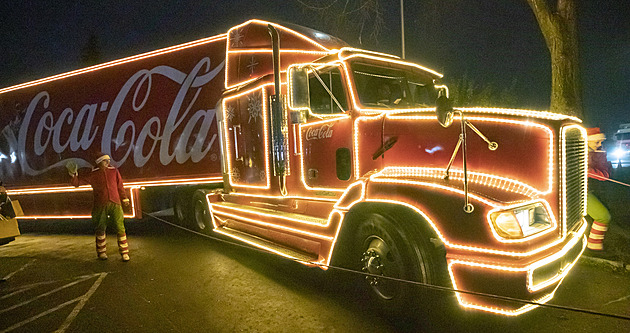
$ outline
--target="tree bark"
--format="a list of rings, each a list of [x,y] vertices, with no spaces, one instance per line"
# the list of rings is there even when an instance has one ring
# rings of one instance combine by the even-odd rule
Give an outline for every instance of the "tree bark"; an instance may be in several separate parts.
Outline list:
[[[577,24],[577,12],[575,0],[558,0],[555,12],[551,8],[546,0],[527,0],[534,13],[550,53],[551,59],[551,69],[552,79],[550,111],[575,116],[582,118],[583,113],[581,83],[579,69],[579,62]]]

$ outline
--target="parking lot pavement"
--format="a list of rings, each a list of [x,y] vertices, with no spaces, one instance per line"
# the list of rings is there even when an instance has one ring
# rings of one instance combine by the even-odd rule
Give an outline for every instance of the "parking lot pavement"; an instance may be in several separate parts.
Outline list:
[[[199,331],[220,332],[249,331],[262,332],[446,332],[501,332],[630,331],[630,319],[614,318],[610,315],[630,318],[630,274],[620,274],[602,266],[586,264],[582,259],[565,279],[550,304],[563,308],[541,307],[516,318],[486,315],[478,312],[455,309],[429,310],[424,316],[410,317],[399,320],[383,315],[366,305],[356,293],[343,287],[343,280],[332,271],[324,271],[238,246],[214,241],[156,222],[129,223],[128,231],[132,260],[124,264],[116,254],[116,248],[109,248],[110,260],[97,260],[89,224],[54,222],[24,227],[25,234],[6,246],[0,247],[0,290],[0,333],[41,331],[76,332],[98,331],[103,332],[195,332]],[[579,312],[571,309],[582,309],[590,313]]]

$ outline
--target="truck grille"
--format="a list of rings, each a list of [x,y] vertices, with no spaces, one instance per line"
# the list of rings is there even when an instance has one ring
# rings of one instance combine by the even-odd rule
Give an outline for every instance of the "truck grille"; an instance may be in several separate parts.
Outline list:
[[[587,159],[587,152],[585,134],[582,128],[576,125],[573,125],[562,128],[561,145],[561,187],[562,219],[567,231],[573,230],[576,225],[578,225],[586,211]]]

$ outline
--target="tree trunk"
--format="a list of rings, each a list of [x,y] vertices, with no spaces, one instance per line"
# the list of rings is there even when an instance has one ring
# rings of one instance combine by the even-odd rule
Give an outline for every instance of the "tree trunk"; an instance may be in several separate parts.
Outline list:
[[[552,12],[546,0],[527,0],[534,13],[546,42],[551,58],[552,79],[550,111],[579,117],[583,118],[582,96],[579,71],[579,64],[576,7],[575,0],[557,0],[557,11]]]

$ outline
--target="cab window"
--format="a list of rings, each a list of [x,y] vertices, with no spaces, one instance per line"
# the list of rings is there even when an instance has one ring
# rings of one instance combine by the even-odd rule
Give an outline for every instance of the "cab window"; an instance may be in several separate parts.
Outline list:
[[[347,110],[347,101],[341,77],[341,73],[338,67],[333,67],[316,70],[309,75],[309,87],[311,112],[315,114],[327,115],[343,113]],[[325,89],[324,84],[330,92]],[[338,103],[335,102],[335,98]]]
[[[352,71],[360,104],[369,108],[392,109],[421,108],[432,107],[435,103],[436,95],[436,91],[433,84],[433,79],[430,75],[410,66],[406,68],[395,68],[357,62],[352,64]]]

